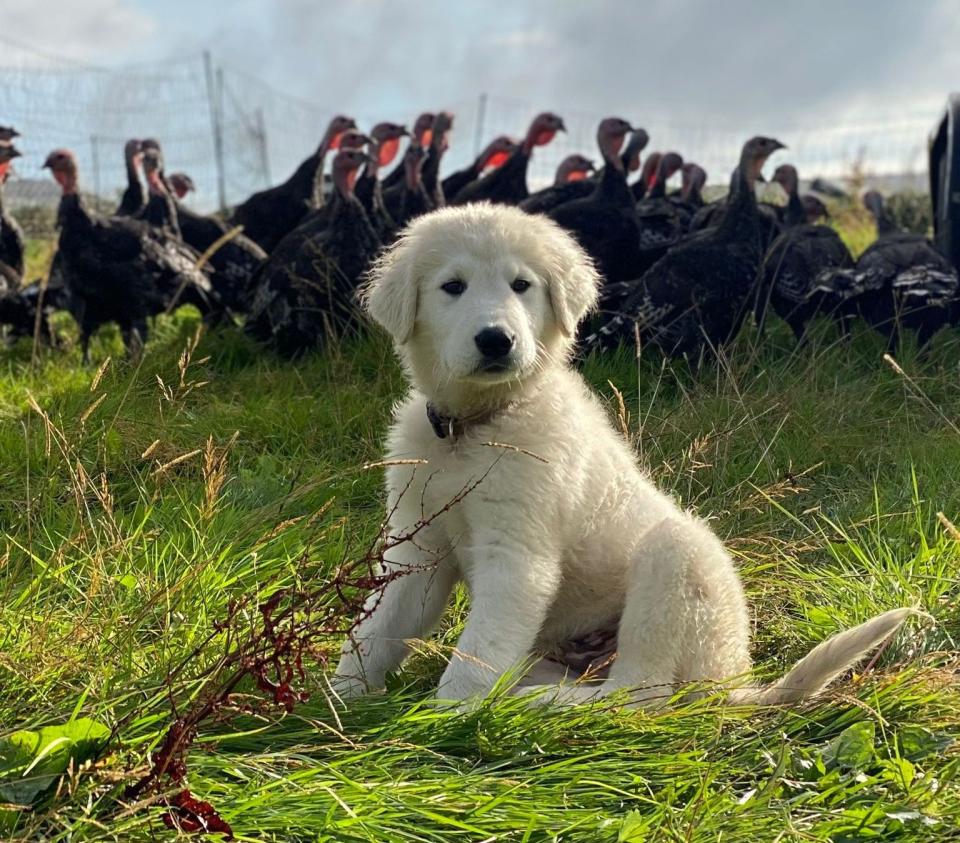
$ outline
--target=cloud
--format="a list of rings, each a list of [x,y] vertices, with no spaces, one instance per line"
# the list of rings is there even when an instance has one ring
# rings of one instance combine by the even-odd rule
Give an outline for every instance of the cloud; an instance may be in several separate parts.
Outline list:
[[[46,53],[94,64],[107,64],[134,58],[146,40],[156,33],[159,21],[137,8],[130,0],[76,0],[72,3],[53,0],[4,0],[2,13],[3,31],[17,40]]]

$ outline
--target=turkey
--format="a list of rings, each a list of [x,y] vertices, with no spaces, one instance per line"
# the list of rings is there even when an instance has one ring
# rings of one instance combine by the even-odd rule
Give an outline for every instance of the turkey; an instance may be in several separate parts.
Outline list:
[[[184,187],[183,174],[172,174],[168,179],[164,177],[162,152],[158,149],[150,149],[144,153],[143,164],[151,194],[145,217],[148,221],[165,225],[197,253],[197,257],[207,255],[207,265],[212,272],[210,280],[222,306],[228,311],[235,314],[245,311],[251,294],[251,279],[267,257],[266,253],[254,242],[216,217],[198,214],[181,204],[169,194],[167,187],[168,182],[178,194],[177,183]],[[193,187],[191,180],[188,189]]]
[[[425,149],[431,145],[433,130],[433,125],[436,115],[432,112],[423,112],[414,120],[410,143]],[[381,182],[384,190],[402,183],[405,176],[405,166],[402,158],[400,162]]]
[[[142,184],[139,177],[139,170],[143,153],[140,139],[131,139],[126,142],[124,149],[124,158],[127,181],[127,186],[122,194],[120,203],[115,212],[116,216],[131,216],[139,212],[145,204],[146,200]]]
[[[18,288],[12,287],[4,288],[4,276],[0,271],[0,329],[5,329],[5,338],[11,344],[21,337],[31,337],[39,330],[38,338],[48,345],[56,345],[57,341],[50,325],[49,319],[57,310],[67,310],[69,303],[64,288],[52,281],[46,289],[40,280]]]
[[[355,186],[355,194],[363,206],[380,240],[385,243],[391,239],[396,226],[384,203],[381,183],[378,174],[380,168],[388,166],[396,157],[401,137],[409,135],[405,127],[396,123],[382,122],[374,126],[370,133],[370,142],[367,147],[369,157],[363,172]]]
[[[639,233],[633,199],[627,183],[625,169],[619,153],[626,136],[632,130],[628,122],[615,116],[602,120],[597,131],[597,141],[604,160],[604,166],[601,177],[588,197],[571,201],[553,209],[548,214],[552,219],[573,234],[578,241],[596,262],[607,282],[614,283],[630,278],[638,277],[641,258],[639,247]]]
[[[645,198],[655,181],[658,167],[663,154],[659,152],[652,152],[644,161],[640,176],[631,186],[631,192],[635,202],[638,202]]]
[[[878,238],[858,259],[855,268],[823,273],[812,295],[831,296],[844,304],[848,313],[854,308],[875,329],[887,338],[889,351],[894,351],[899,343],[901,331],[905,329],[916,331],[918,344],[921,350],[939,330],[950,322],[958,294],[957,270],[923,235],[899,231],[887,215],[881,194],[869,190],[862,201],[875,219]]]
[[[695,163],[686,162],[681,169],[682,177],[682,184],[678,195],[670,198],[684,231],[688,231],[694,215],[704,204],[702,190],[706,183],[707,177],[706,171]]]
[[[621,154],[621,159],[624,165],[625,170],[628,176],[640,169],[641,165],[640,155],[649,143],[649,135],[643,128],[635,128],[631,134]]]
[[[559,131],[566,131],[562,118],[550,112],[543,112],[534,118],[521,145],[500,168],[469,184],[458,193],[456,197],[447,197],[448,204],[461,205],[477,201],[489,201],[494,204],[518,205],[530,195],[527,184],[527,170],[532,153],[535,147],[549,144]]]
[[[143,171],[147,182],[149,197],[146,203],[133,217],[147,223],[156,229],[163,236],[182,241],[182,237],[175,203],[162,178],[163,165],[162,154],[158,146],[148,148],[140,154]]]
[[[676,245],[646,272],[620,312],[584,341],[587,350],[632,337],[635,322],[643,340],[654,344],[668,357],[684,356],[696,363],[708,348],[722,346],[734,337],[742,323],[762,256],[762,224],[753,187],[767,158],[784,145],[775,139],[757,136],[744,143],[725,214],[720,225],[691,235]]]
[[[663,155],[658,164],[654,181],[646,197],[638,202],[635,207],[640,232],[639,247],[644,257],[641,266],[641,273],[654,264],[660,257],[684,235],[686,228],[674,202],[666,197],[666,186],[669,179],[683,167],[683,160],[680,155],[674,152],[668,152]]]
[[[384,204],[388,214],[399,229],[415,218],[432,210],[431,201],[422,183],[421,172],[427,153],[418,144],[412,143],[408,145],[403,158],[405,177],[403,181],[383,191]]]
[[[339,334],[356,323],[358,316],[354,295],[358,280],[382,245],[354,193],[354,185],[360,168],[368,158],[360,149],[341,149],[335,157],[333,164],[334,196],[331,201],[334,211],[328,225],[315,215],[284,238],[271,255],[256,277],[257,286],[246,330],[255,339],[269,344],[285,356],[294,356],[321,345],[327,337]],[[422,161],[423,150],[415,144],[410,145],[419,152]]]
[[[787,206],[778,209],[779,220],[787,228],[807,222],[807,213],[799,194],[799,177],[796,168],[789,164],[782,164],[776,168],[771,181],[780,184],[787,196]]]
[[[267,252],[271,251],[285,235],[292,231],[312,209],[323,205],[322,182],[324,160],[328,151],[338,148],[341,135],[349,129],[357,127],[352,118],[338,115],[332,119],[316,151],[302,162],[295,172],[282,184],[253,194],[234,209],[231,220],[234,225],[242,225],[246,236],[253,240]]]
[[[596,180],[587,177],[596,169],[594,164],[584,156],[576,154],[565,157],[558,166],[553,184],[532,194],[520,204],[521,208],[530,213],[545,213],[575,199],[588,197],[596,187]]]
[[[78,190],[78,170],[75,157],[69,150],[59,149],[49,155],[45,163],[62,189],[57,220],[60,231],[58,245],[58,272],[63,277],[69,298],[69,307],[80,327],[84,363],[89,363],[89,340],[100,325],[110,322],[119,324],[128,353],[138,356],[146,339],[148,316],[169,310],[182,303],[193,303],[205,314],[216,307],[216,296],[204,274],[195,267],[192,250],[169,238],[159,236],[145,223],[127,218],[103,218],[87,210]]]
[[[8,176],[12,161],[21,155],[15,146],[8,142],[0,146],[0,278],[4,278],[14,286],[18,286],[24,273],[24,239],[22,231],[16,221],[6,212],[4,202],[4,184]]]
[[[580,154],[573,154],[564,158],[558,166],[555,175],[554,185],[559,186],[565,184],[588,179],[591,173],[596,172],[596,166],[591,160]]]
[[[471,165],[450,175],[442,181],[442,189],[445,197],[455,197],[464,187],[480,178],[486,169],[495,169],[501,166],[517,148],[517,144],[505,135],[500,135],[488,144]]]
[[[536,192],[521,203],[521,208],[531,213],[545,213],[565,203],[590,196],[603,174],[602,168],[590,178],[563,178],[571,167],[583,167],[583,163],[590,160],[574,154],[565,159],[558,168],[554,185]],[[626,175],[640,168],[639,157],[649,140],[647,132],[642,129],[634,129],[620,156]]]
[[[829,210],[823,201],[812,194],[805,194],[800,198],[804,209],[806,222],[811,224],[815,223],[821,219],[830,219],[830,215]]]
[[[174,172],[169,175],[169,182],[174,191],[174,194],[177,200],[182,200],[191,192],[195,191],[196,187],[191,177],[185,173],[181,172]]]
[[[431,140],[427,148],[427,153],[422,169],[422,178],[424,189],[429,197],[432,209],[443,207],[446,203],[444,193],[439,178],[440,163],[449,145],[449,140],[448,136],[453,126],[453,114],[443,111],[436,115],[430,133]]]
[[[785,230],[773,241],[762,262],[758,275],[754,312],[759,331],[763,331],[768,306],[790,326],[799,343],[803,341],[808,322],[817,314],[829,312],[840,318],[842,330],[847,333],[847,322],[837,300],[822,291],[815,293],[821,275],[835,269],[850,269],[854,264],[846,245],[832,228],[807,222],[807,212],[798,194],[799,181],[796,169],[792,165],[783,164],[776,169],[773,178],[787,193],[788,203],[783,212]]]

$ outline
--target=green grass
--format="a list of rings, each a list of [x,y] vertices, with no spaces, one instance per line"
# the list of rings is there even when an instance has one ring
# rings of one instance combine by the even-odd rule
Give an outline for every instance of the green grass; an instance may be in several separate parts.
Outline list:
[[[808,348],[798,352],[782,330],[758,348],[747,332],[723,365],[708,366],[698,375],[626,352],[588,361],[585,373],[617,413],[619,389],[640,460],[684,504],[711,518],[737,558],[752,606],[758,672],[772,677],[826,636],[886,608],[916,604],[937,621],[915,620],[866,672],[846,678],[820,702],[781,712],[731,709],[714,698],[651,715],[601,706],[572,710],[529,710],[518,700],[500,696],[465,716],[433,707],[428,698],[463,617],[465,598],[459,596],[432,648],[424,648],[383,694],[331,713],[320,682],[323,669],[310,660],[306,686],[312,698],[287,715],[247,683],[240,686],[237,715],[204,724],[188,759],[188,786],[227,818],[239,839],[329,841],[954,840],[960,817],[959,753],[950,740],[960,725],[956,646],[960,628],[957,537],[947,522],[960,516],[960,333],[942,333],[925,362],[905,348],[899,373],[881,360],[882,341],[862,331],[844,345],[823,325]],[[99,760],[76,768],[27,810],[0,814],[0,837],[62,841],[171,839],[155,796],[131,804],[123,789],[143,774],[174,714],[202,695],[225,645],[215,626],[235,597],[263,597],[290,585],[321,586],[341,562],[362,557],[377,534],[382,513],[381,472],[362,465],[377,458],[392,401],[403,391],[403,379],[382,336],[290,365],[263,353],[232,332],[204,336],[191,352],[196,313],[161,321],[138,369],[123,363],[119,338],[107,330],[94,345],[95,360],[113,359],[102,371],[82,369],[76,348],[32,358],[29,342],[0,354],[0,746],[12,733],[89,716],[114,731]],[[334,653],[338,640],[321,638],[314,656]]]

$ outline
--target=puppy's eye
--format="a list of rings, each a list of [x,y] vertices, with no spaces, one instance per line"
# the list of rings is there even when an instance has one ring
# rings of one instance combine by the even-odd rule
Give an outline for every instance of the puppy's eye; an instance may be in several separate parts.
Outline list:
[[[459,279],[452,279],[441,285],[441,289],[452,296],[460,296],[466,289],[466,283]]]
[[[511,284],[512,290],[519,294],[521,294],[531,287],[531,283],[523,278],[516,278]]]

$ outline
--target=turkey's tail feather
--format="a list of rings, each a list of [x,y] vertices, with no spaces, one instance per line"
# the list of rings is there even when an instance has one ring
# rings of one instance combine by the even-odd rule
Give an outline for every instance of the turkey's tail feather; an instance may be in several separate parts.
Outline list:
[[[728,698],[732,704],[770,705],[794,703],[818,694],[833,680],[894,633],[914,611],[908,607],[885,612],[851,629],[838,634],[817,646],[801,660],[782,678],[768,686],[736,689],[731,692]]]

